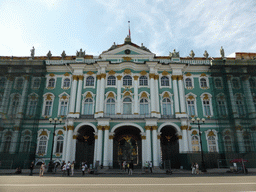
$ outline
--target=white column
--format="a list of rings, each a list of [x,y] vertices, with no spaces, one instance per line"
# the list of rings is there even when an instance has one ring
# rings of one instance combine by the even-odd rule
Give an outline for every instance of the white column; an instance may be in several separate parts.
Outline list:
[[[75,161],[76,149],[76,136],[73,136],[72,139],[71,150],[72,148],[71,153],[71,158],[70,162],[71,162]]]
[[[73,79],[71,91],[70,97],[70,101],[69,114],[74,114],[75,102],[76,97],[77,83],[77,77],[78,79],[77,75],[73,75]]]
[[[103,117],[104,111],[104,100],[105,96],[104,98],[105,94],[105,82],[106,74],[101,74],[101,80],[100,95],[100,100],[99,113],[98,111],[99,115],[99,116]]]
[[[152,126],[152,132],[153,148],[153,163],[154,167],[159,166],[158,158],[157,143],[157,126]]]
[[[134,76],[134,114],[139,114],[139,110],[138,95],[138,79],[139,77],[138,76]]]
[[[179,145],[179,153],[182,153],[183,150],[182,137],[181,135],[178,135],[178,137],[179,141],[178,139]]]
[[[105,131],[104,138],[104,155],[103,166],[109,166],[109,131],[110,127],[108,126],[104,126]]]
[[[98,143],[98,133],[95,133],[94,138],[95,136],[94,150],[94,156],[93,163],[93,167],[95,167],[95,162],[97,161],[97,157]]]
[[[119,114],[121,114],[121,82],[122,76],[120,75],[118,76],[117,77],[117,109],[116,107],[117,111],[116,113]]]
[[[101,75],[97,75],[97,86],[96,101],[95,114],[97,115],[99,111],[100,99],[100,87],[101,79]]]
[[[179,101],[178,93],[177,84],[177,76],[173,75],[172,77],[173,83],[174,100],[175,110],[175,114],[180,114]]]
[[[23,115],[22,113],[23,113],[25,102],[25,100],[27,96],[27,94],[26,94],[28,90],[27,91],[28,87],[28,84],[29,76],[25,76],[24,89],[23,87],[21,99],[19,105],[18,110],[19,108],[18,114]]]
[[[65,160],[66,159],[67,145],[67,137],[68,133],[67,129],[67,125],[66,122],[64,127],[65,129],[64,136],[63,149],[62,160]]]
[[[102,126],[98,126],[98,137],[97,152],[97,161],[99,161],[99,165],[103,164],[102,163],[102,137],[103,135]]]
[[[183,151],[181,152],[185,152],[185,153],[189,151],[188,147],[188,143],[187,130],[188,126],[184,125],[182,127],[181,125],[182,135],[183,147]]]
[[[83,78],[85,78],[81,75],[78,76],[79,79],[78,88],[76,102],[76,114],[79,114],[80,116],[81,101],[82,90],[82,86]]]
[[[185,99],[184,87],[183,80],[183,76],[181,75],[179,76],[178,77],[179,90],[180,100],[181,114],[186,114],[186,110]]]
[[[109,156],[110,154],[109,158],[110,162],[110,166],[113,167],[113,144],[114,132],[110,132],[112,133],[109,133]]]
[[[151,155],[151,133],[150,135],[151,130],[151,126],[145,126],[146,132],[146,161],[150,161],[152,160]]]
[[[156,96],[155,94],[156,102],[156,111],[158,115],[159,118],[160,116],[160,111],[159,96],[159,87],[158,89],[159,82],[158,84],[159,75],[155,75],[154,77],[155,83],[155,92]]]
[[[255,117],[255,109],[252,95],[249,82],[248,78],[250,77],[247,76],[245,77],[243,77],[243,84],[244,94],[246,98],[246,103],[250,118],[251,117]]]
[[[0,112],[5,113],[7,113],[7,108],[9,97],[10,94],[13,81],[12,77],[9,77],[7,81],[6,82],[6,83],[3,96],[2,99],[2,104],[0,110]]]
[[[162,133],[158,133],[157,136],[157,143],[158,157],[158,162],[159,162],[158,166],[159,166],[161,161],[162,161],[161,156],[161,143],[159,142],[161,142],[160,138],[161,138],[160,134]]]
[[[150,82],[150,89],[151,105],[151,115],[152,117],[156,117],[157,116],[156,113],[156,104],[155,95],[155,91],[154,78],[155,74],[151,74],[153,73],[149,74]]]
[[[18,136],[19,132],[19,127],[15,127],[15,131],[12,132],[12,135],[10,148],[9,153],[11,154],[15,153],[16,149]]]
[[[240,127],[235,129],[238,129],[236,130],[238,143],[239,147],[239,151],[240,153],[244,153],[245,151],[244,142],[243,137],[243,133]]]
[[[66,155],[66,160],[65,160],[66,162],[71,161],[72,156],[71,152],[72,148],[73,132],[74,126],[72,125],[68,125],[67,127],[68,133],[67,140]]]
[[[145,162],[147,158],[146,157],[146,138],[145,133],[141,133],[142,145],[142,167],[144,167]]]
[[[236,107],[236,104],[234,98],[232,86],[231,81],[231,76],[228,76],[227,79],[228,86],[230,97],[232,109],[232,111],[234,115],[234,117],[237,117],[238,115]]]

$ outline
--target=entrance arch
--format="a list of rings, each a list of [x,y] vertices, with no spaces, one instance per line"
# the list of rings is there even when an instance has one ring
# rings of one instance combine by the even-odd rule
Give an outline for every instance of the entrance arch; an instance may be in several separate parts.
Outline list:
[[[77,130],[76,145],[76,155],[75,159],[76,161],[76,165],[80,166],[82,162],[86,162],[87,164],[88,165],[93,164],[94,156],[94,147],[95,143],[94,132],[95,132],[94,128],[88,125],[84,125]]]
[[[168,125],[165,125],[161,130],[161,137],[160,141],[161,145],[161,154],[163,163],[168,167],[171,166],[171,168],[180,168],[179,150],[179,145],[178,132],[176,128],[172,126]]]
[[[141,134],[140,136],[141,131],[139,128],[132,126],[127,126],[127,125],[115,129],[114,131],[113,146],[113,167],[116,168],[120,168],[120,165],[121,167],[123,161],[129,162],[133,160],[134,168],[138,168],[141,167],[142,163],[142,145]]]

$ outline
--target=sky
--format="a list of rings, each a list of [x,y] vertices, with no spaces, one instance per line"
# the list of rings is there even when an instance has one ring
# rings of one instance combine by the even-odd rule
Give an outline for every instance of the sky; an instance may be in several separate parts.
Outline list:
[[[225,51],[225,56],[232,56],[236,52],[256,52],[256,0],[174,0],[90,0],[0,0],[0,56],[30,56],[30,50],[35,46],[35,56],[45,56],[50,49],[53,56],[60,56],[63,50],[69,55],[75,55],[77,50],[81,48],[86,51],[86,54],[98,56],[104,51],[110,48],[113,43],[120,44],[124,44],[124,39],[128,34],[128,21],[130,21],[131,38],[133,43],[141,46],[141,43],[158,56],[167,56],[175,49],[179,52],[181,57],[189,56],[190,51],[193,50],[196,57],[202,57],[206,49],[211,57],[219,57],[221,45]]]

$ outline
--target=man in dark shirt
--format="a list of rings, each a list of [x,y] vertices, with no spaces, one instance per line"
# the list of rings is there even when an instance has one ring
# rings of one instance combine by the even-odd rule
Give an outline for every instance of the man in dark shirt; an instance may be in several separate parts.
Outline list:
[[[33,175],[34,163],[35,162],[31,162],[30,169],[30,175],[32,176]]]

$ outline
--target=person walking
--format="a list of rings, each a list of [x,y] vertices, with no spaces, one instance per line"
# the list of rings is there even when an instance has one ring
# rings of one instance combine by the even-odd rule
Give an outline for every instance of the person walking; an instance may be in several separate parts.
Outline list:
[[[129,175],[132,175],[133,171],[133,159],[129,164]]]
[[[127,169],[126,165],[126,161],[124,161],[123,164],[123,169],[126,173],[126,167]]]
[[[86,165],[82,164],[82,176],[84,176],[85,172],[85,166]]]
[[[71,165],[71,174],[73,177],[74,173],[74,160]]]
[[[150,161],[149,164],[150,171],[152,174],[152,168],[153,164],[152,166],[152,161]]]
[[[199,167],[198,163],[195,164],[196,174],[199,174]]]
[[[192,175],[195,174],[196,174],[196,170],[195,163],[193,162],[191,167],[192,169]]]
[[[66,164],[67,175],[70,176],[70,172],[71,164],[69,160],[67,166]]]
[[[66,174],[66,163],[64,163],[62,167],[62,176],[65,176]]]
[[[30,176],[32,176],[33,175],[34,163],[35,162],[31,162],[30,169]]]
[[[39,175],[40,177],[44,177],[43,176],[45,169],[45,163],[42,163],[40,168]]]

